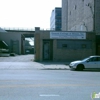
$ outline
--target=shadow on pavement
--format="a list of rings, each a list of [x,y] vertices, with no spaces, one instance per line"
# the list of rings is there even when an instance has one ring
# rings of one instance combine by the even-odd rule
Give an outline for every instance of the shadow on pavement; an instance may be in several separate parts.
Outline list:
[[[38,63],[46,65],[69,65],[70,62],[50,62],[46,61],[48,62],[38,62]]]
[[[84,69],[83,71],[79,71],[70,69],[71,71],[82,72],[100,72],[100,69]]]
[[[43,70],[68,70],[69,69],[69,65],[68,67],[67,62],[39,62],[37,63],[42,64]]]
[[[100,69],[86,69],[82,72],[100,72]]]

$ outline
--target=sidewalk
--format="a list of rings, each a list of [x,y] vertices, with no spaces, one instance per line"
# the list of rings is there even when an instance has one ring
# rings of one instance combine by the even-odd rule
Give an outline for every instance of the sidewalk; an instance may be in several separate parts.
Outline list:
[[[49,70],[56,70],[54,69],[59,70],[61,70],[70,69],[68,65],[70,63],[68,62],[35,62],[33,61],[34,57],[34,55],[19,55],[21,56],[9,57],[0,57],[0,69],[3,69],[1,70],[5,69],[9,70],[7,69],[11,70],[9,69],[16,70],[14,69],[19,70],[26,70],[24,69],[32,70],[36,69]]]
[[[67,69],[66,70],[70,69],[68,65],[69,65],[69,62],[41,62],[43,69],[51,70],[49,69],[54,70],[52,69],[61,70]]]
[[[70,69],[68,65],[62,64],[56,64],[50,63],[52,64],[48,63],[44,63],[46,64],[35,62],[0,62],[0,71],[1,69],[4,70],[2,69],[11,70],[32,70],[36,69],[43,70],[66,70]]]

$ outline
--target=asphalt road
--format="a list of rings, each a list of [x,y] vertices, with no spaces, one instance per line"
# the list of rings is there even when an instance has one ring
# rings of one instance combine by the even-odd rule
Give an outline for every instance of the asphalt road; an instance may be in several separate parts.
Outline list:
[[[91,93],[95,92],[98,93],[100,92],[100,72],[95,72],[87,71],[79,72],[67,70],[25,70],[14,70],[10,69],[8,70],[0,70],[0,100],[91,100]]]
[[[15,62],[11,62],[11,60],[10,59],[7,63],[6,60],[3,60],[3,62],[0,62],[0,100],[92,100],[91,98],[91,94],[96,91],[97,95],[100,91],[100,71],[91,71],[93,70],[87,71],[71,71],[67,69],[68,70],[51,70],[45,69],[47,70],[41,69],[43,64],[39,64],[35,62],[19,62],[13,58]],[[65,66],[63,65],[59,65],[59,64],[56,66]],[[46,68],[46,66],[48,67],[50,65],[45,65]],[[20,57],[19,58],[22,60]],[[4,58],[7,59],[9,58]],[[29,58],[28,60],[30,61]],[[39,69],[36,68],[38,67]],[[51,64],[50,66],[52,66]],[[40,65],[40,69],[39,67]]]

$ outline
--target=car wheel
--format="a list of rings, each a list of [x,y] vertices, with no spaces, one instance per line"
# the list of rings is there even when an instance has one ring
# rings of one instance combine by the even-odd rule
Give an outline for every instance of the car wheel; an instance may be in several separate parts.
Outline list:
[[[78,64],[76,70],[81,71],[83,71],[84,67],[84,65],[80,64],[79,66]]]

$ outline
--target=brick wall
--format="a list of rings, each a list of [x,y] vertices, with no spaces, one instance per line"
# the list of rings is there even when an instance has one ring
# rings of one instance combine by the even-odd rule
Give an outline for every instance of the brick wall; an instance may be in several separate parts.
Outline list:
[[[86,37],[87,37],[85,41],[91,41],[92,45],[91,44],[91,48],[87,49],[69,49],[57,48],[57,39],[53,39],[53,61],[71,61],[85,58],[86,57],[93,55],[95,55],[95,37],[94,33],[86,33]],[[36,48],[35,59],[38,61],[43,61],[43,40],[46,39],[44,40],[49,40],[50,38],[50,31],[41,31],[37,33],[35,33],[35,50]],[[72,40],[71,40],[72,42],[74,41]],[[80,43],[80,40],[79,41]]]
[[[95,37],[94,33],[86,33],[86,37],[87,37],[85,41],[91,41],[92,43],[92,47],[89,49],[61,49],[57,48],[57,40],[54,40],[53,43],[53,52],[54,56],[53,54],[53,60],[56,61],[70,61],[82,59],[89,56],[94,55],[95,55],[96,51],[95,50],[96,45],[95,47]],[[72,41],[74,42],[73,39]]]
[[[21,34],[19,33],[14,34],[13,32],[8,32],[10,33],[0,33],[0,40],[2,40],[6,42],[8,45],[10,50],[11,48],[11,41],[18,41],[18,45],[17,52],[14,53],[21,54]]]

